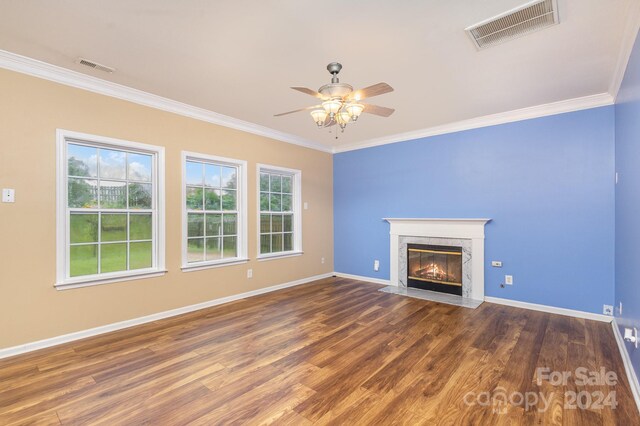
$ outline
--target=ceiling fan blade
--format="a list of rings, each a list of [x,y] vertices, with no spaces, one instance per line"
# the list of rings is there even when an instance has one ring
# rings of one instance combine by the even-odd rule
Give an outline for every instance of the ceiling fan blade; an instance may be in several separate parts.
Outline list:
[[[337,124],[335,119],[328,119],[328,121],[326,121],[324,127],[330,127],[335,125],[336,124]]]
[[[304,87],[291,87],[291,89],[310,95],[315,97],[319,99],[324,99],[324,98],[321,94],[314,90]]]
[[[382,82],[377,84],[361,89],[355,91],[351,94],[349,98],[356,100],[360,100],[388,93],[394,90],[389,84]]]
[[[388,117],[392,114],[394,113],[395,109],[369,104],[361,104],[365,106],[363,112],[380,116],[384,117]]]
[[[302,108],[295,110],[277,114],[274,115],[274,117],[278,117],[294,113],[304,111],[316,109],[321,108],[323,107],[319,105],[315,105],[317,106],[314,106]]]

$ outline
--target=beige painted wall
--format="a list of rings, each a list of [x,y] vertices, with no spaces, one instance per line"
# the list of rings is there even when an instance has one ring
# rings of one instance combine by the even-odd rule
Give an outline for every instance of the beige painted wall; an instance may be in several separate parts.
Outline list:
[[[222,127],[5,70],[0,70],[0,188],[16,188],[16,204],[0,203],[0,349],[214,299],[333,271],[332,158],[329,154]],[[56,258],[56,210],[55,185],[56,128],[164,146],[166,150],[166,265],[169,272],[161,277],[60,291],[54,289]],[[181,271],[181,150],[185,150],[240,159],[248,160],[249,257],[253,260],[246,264],[186,273]],[[260,262],[256,262],[256,162],[302,170],[302,199],[309,203],[309,210],[303,210],[303,256]],[[247,268],[253,268],[253,279],[246,279]]]

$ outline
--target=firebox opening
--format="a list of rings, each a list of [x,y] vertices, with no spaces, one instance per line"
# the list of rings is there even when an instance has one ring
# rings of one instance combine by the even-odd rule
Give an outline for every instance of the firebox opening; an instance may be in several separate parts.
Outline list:
[[[408,263],[407,268],[407,286],[410,287],[459,295],[462,295],[462,248],[458,247],[415,244],[407,244],[407,259]]]

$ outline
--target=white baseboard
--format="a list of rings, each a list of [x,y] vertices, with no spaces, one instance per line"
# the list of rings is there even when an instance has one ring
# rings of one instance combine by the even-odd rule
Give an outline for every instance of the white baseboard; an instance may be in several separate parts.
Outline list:
[[[504,305],[526,309],[550,313],[598,321],[605,322],[612,322],[613,317],[601,314],[597,314],[588,312],[555,307],[550,306],[518,301],[503,298],[489,297],[484,298],[486,302]]]
[[[0,359],[25,353],[58,345],[134,326],[143,324],[162,319],[183,314],[218,305],[291,287],[330,277],[335,275],[331,272],[285,283],[225,297],[149,315],[80,331],[7,348],[0,349]]]
[[[632,364],[629,354],[626,349],[623,337],[620,333],[619,327],[615,318],[612,323],[615,338],[623,361],[623,362],[627,376],[638,410],[640,411],[640,384]]]
[[[373,278],[369,277],[350,274],[343,273],[339,272],[334,272],[333,274],[338,277],[352,279],[376,284],[385,285],[391,285],[390,280],[386,279]]]

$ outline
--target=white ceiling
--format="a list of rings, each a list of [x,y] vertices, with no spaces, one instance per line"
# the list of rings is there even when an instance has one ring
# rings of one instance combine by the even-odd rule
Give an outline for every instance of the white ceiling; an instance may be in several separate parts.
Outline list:
[[[310,2],[295,0],[268,1],[124,0],[26,0],[18,1],[0,0],[0,49],[12,52],[311,140],[329,147],[350,144],[502,112],[612,91],[625,38],[626,21],[635,0],[559,0],[561,24],[484,51],[477,51],[463,30],[468,26],[523,4],[527,0],[409,0],[399,1],[361,0]],[[394,87],[395,92],[370,99],[370,103],[396,108],[395,114],[388,118],[366,115],[340,135],[338,142],[326,129],[318,130],[307,112],[276,118],[274,114],[316,104],[312,97],[290,90],[289,86],[306,86],[315,90],[330,80],[325,66],[332,61],[342,62],[341,81],[359,88],[383,81]],[[118,69],[113,75],[93,70],[74,63],[81,56]]]

